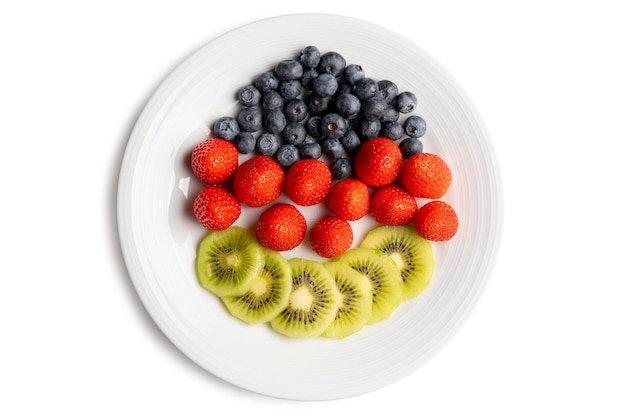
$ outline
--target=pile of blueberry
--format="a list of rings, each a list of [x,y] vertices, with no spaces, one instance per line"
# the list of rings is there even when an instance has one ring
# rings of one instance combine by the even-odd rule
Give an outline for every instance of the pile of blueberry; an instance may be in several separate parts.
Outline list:
[[[377,81],[366,76],[364,69],[360,65],[348,64],[343,56],[333,51],[322,54],[316,46],[306,46],[297,58],[280,61],[272,71],[261,73],[252,84],[245,86],[238,91],[238,100],[242,107],[236,117],[225,116],[218,119],[213,126],[215,135],[234,143],[241,154],[255,153],[272,157],[285,169],[300,159],[327,157],[333,178],[340,179],[350,176],[352,172],[352,157],[363,141],[382,136],[397,141],[405,158],[422,151],[423,147],[420,138],[425,134],[426,124],[423,118],[412,114],[401,121],[400,116],[414,111],[417,105],[417,97],[410,91],[400,92],[396,84],[388,80]]]

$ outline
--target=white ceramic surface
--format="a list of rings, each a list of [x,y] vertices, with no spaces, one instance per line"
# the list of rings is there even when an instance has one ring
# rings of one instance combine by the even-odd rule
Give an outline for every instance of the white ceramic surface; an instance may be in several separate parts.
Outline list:
[[[499,241],[502,205],[498,167],[486,129],[469,98],[446,70],[418,46],[388,30],[361,20],[335,15],[302,14],[282,16],[258,21],[231,31],[211,41],[176,68],[155,92],[137,121],[127,146],[119,178],[118,203],[119,234],[127,267],[140,298],[157,324],[179,349],[207,371],[242,388],[270,396],[302,400],[326,400],[360,395],[393,383],[418,369],[448,342],[468,316],[487,282]],[[429,125],[424,141],[425,151],[438,153],[450,164],[455,182],[444,198],[459,212],[460,230],[452,241],[433,244],[438,266],[431,285],[419,298],[404,302],[387,321],[371,326],[344,340],[284,338],[263,325],[249,326],[229,316],[216,297],[200,288],[194,273],[195,248],[205,232],[195,221],[189,205],[201,185],[193,176],[188,165],[192,148],[209,134],[212,122],[222,115],[236,115],[236,91],[280,60],[295,57],[306,45],[315,45],[323,51],[337,50],[350,63],[359,63],[371,78],[393,80],[401,90],[413,91],[418,97],[418,109],[413,113],[423,116]],[[366,219],[354,223],[356,245],[375,223]],[[237,225],[252,226],[260,210],[245,209]],[[303,256],[319,260],[304,244],[284,256]],[[302,209],[310,224],[324,213],[315,207]]]

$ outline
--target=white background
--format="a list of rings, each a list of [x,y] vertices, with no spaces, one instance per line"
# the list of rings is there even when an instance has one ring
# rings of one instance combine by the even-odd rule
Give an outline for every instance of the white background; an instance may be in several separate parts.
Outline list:
[[[215,415],[218,411],[236,415],[354,415],[364,412],[432,416],[626,416],[626,291],[624,198],[626,122],[626,16],[618,1],[540,1],[510,2],[484,1],[361,2],[315,1],[175,1],[46,2],[42,1],[3,2],[0,8],[0,179],[3,191],[0,212],[0,416],[54,415]],[[264,17],[299,12],[329,12],[361,18],[393,30],[415,41],[453,74],[476,104],[491,134],[501,168],[504,197],[504,221],[501,246],[487,289],[466,325],[438,356],[407,378],[372,393],[339,401],[295,402],[264,397],[224,383],[191,362],[166,339],[142,307],[123,264],[116,227],[116,186],[121,159],[133,124],[155,88],[184,59],[222,32]]]

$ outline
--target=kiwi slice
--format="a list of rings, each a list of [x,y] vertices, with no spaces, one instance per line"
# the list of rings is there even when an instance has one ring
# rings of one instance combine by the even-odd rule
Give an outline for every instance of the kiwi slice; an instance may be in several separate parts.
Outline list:
[[[263,248],[263,265],[259,273],[251,282],[248,289],[243,295],[223,297],[222,300],[230,314],[249,324],[254,324],[266,322],[272,319],[287,306],[292,287],[291,270],[287,261],[278,252]]]
[[[334,278],[341,296],[339,306],[334,320],[322,334],[322,336],[326,337],[339,339],[344,338],[360,330],[364,327],[372,312],[372,293],[370,281],[368,277],[354,270],[344,263],[338,262],[329,262],[324,265]]]
[[[360,246],[380,250],[392,258],[399,267],[403,283],[403,301],[418,296],[429,284],[435,268],[435,263],[431,243],[419,236],[415,229],[410,226],[379,226],[368,233]]]
[[[318,336],[322,334],[334,319],[339,305],[340,295],[333,277],[320,262],[292,257],[288,262],[291,268],[292,288],[287,307],[280,312],[270,323],[271,327],[277,332],[290,337],[296,338]]]
[[[247,291],[251,282],[258,274],[263,264],[262,246],[256,240],[251,231],[234,226],[221,231],[213,231],[206,235],[199,244],[196,260],[196,272],[201,286],[219,297],[240,295]]]
[[[366,324],[373,324],[381,321],[387,319],[400,303],[402,301],[403,285],[399,269],[395,262],[388,256],[379,250],[368,248],[356,247],[335,258],[335,261],[344,262],[353,269],[367,276],[371,282],[372,298],[372,312]]]

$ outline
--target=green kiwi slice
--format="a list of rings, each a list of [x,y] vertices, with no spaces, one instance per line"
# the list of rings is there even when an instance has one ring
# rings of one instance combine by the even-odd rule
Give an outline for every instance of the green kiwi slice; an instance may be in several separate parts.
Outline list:
[[[316,261],[297,258],[293,258],[288,261],[291,268],[292,288],[287,307],[280,312],[270,323],[271,327],[277,332],[289,337],[296,338],[318,336],[322,334],[334,319],[339,305],[340,296],[334,279],[322,263]]]
[[[196,260],[196,272],[201,286],[219,297],[242,295],[247,290],[251,282],[258,274],[263,264],[262,246],[256,240],[251,231],[234,226],[221,231],[214,231],[207,234],[199,244]]]
[[[415,229],[410,226],[379,226],[368,233],[360,246],[380,250],[392,258],[399,267],[403,283],[403,301],[417,296],[429,285],[435,268],[435,263],[431,243],[419,236]]]
[[[337,262],[327,262],[324,265],[334,278],[341,296],[339,306],[334,320],[322,334],[322,336],[326,337],[339,339],[344,338],[362,329],[368,321],[372,311],[372,293],[370,281],[368,277],[354,270],[345,263]]]
[[[278,252],[263,248],[263,265],[257,276],[251,281],[247,291],[243,295],[223,297],[222,300],[231,315],[249,324],[254,324],[266,322],[272,319],[287,306],[292,287],[291,269],[289,263]]]
[[[336,261],[345,263],[355,270],[367,276],[371,282],[372,298],[372,312],[366,324],[373,324],[381,321],[387,319],[400,303],[402,301],[403,285],[399,269],[395,262],[381,251],[376,249],[356,247],[335,258]]]

